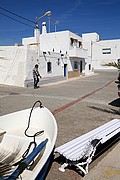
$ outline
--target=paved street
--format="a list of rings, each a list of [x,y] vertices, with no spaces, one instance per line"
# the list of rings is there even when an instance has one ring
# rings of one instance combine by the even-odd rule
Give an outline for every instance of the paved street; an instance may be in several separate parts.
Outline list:
[[[40,100],[44,106],[45,106],[51,111],[52,111],[56,119],[58,126],[58,135],[56,143],[56,147],[97,127],[115,118],[120,118],[120,99],[117,94],[117,87],[115,83],[118,73],[116,70],[108,70],[106,71],[97,71],[94,75],[90,76],[75,78],[74,80],[62,81],[55,83],[55,82],[48,85],[47,84],[43,85],[38,89],[33,89],[33,87],[25,88],[18,87],[4,86],[0,85],[0,115],[8,114],[8,113],[23,109],[32,107],[32,106],[36,100]],[[57,161],[57,157],[56,156],[54,161],[46,179],[47,180],[72,180],[85,179],[75,171],[68,169],[63,173],[58,170],[60,165]],[[116,148],[118,144],[112,147],[106,152],[101,156],[94,161],[90,166],[90,174],[98,164],[112,151]],[[118,173],[114,175],[114,180],[120,179],[120,168]],[[88,174],[87,178],[93,180],[91,179]]]

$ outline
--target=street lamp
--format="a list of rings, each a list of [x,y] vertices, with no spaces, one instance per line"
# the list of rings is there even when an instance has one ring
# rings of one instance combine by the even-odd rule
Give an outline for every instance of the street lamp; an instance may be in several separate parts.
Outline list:
[[[51,16],[51,11],[47,11],[47,12],[42,15],[43,16],[37,17],[36,16],[36,21],[35,25],[36,23],[36,28],[39,28],[38,23],[39,19],[44,18],[42,17],[49,16],[47,17]]]
[[[40,17],[36,17],[36,19],[35,26],[36,24],[35,34],[37,46],[37,54],[38,58],[36,59],[39,59],[40,49],[40,31],[38,23],[38,21],[42,18],[46,16],[49,16],[47,17],[51,16],[51,11],[48,11],[46,12],[41,16]]]

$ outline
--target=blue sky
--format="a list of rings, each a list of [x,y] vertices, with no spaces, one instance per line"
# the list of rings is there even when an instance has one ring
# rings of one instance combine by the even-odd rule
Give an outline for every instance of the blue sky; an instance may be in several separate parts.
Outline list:
[[[19,18],[10,13],[7,12],[2,9],[3,8],[18,15],[35,22],[36,17],[42,16],[46,11],[51,10],[52,14],[50,18],[50,29],[52,33],[55,29],[55,22],[57,21],[59,22],[56,26],[57,31],[69,30],[81,36],[83,33],[96,32],[99,34],[101,39],[120,39],[120,0],[64,0],[0,0],[0,41],[0,45],[13,45],[16,43],[21,44],[21,39],[27,37],[33,36],[34,28],[34,24]],[[39,25],[41,29],[41,24],[44,20],[48,25],[48,17],[45,17],[39,20]],[[27,24],[30,26],[25,25],[6,17],[6,15],[17,20]]]

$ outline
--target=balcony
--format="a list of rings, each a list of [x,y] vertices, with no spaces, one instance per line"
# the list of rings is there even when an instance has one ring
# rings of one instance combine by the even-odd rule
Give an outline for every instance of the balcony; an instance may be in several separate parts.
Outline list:
[[[73,57],[82,58],[87,58],[87,50],[80,48],[79,48],[75,46],[74,47],[70,47],[69,52],[69,57]]]

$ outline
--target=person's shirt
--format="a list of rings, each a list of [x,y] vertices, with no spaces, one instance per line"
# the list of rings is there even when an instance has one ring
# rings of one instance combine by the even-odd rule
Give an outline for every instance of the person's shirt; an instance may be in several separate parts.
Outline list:
[[[38,69],[39,68],[34,68],[33,71],[33,78],[35,78],[39,76],[40,76]]]

